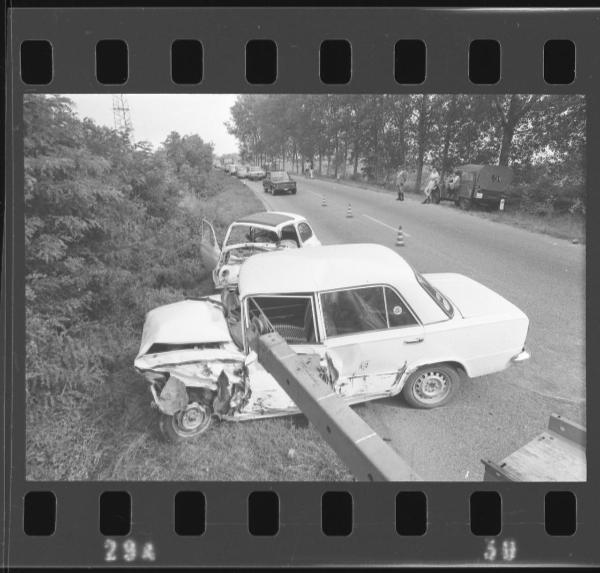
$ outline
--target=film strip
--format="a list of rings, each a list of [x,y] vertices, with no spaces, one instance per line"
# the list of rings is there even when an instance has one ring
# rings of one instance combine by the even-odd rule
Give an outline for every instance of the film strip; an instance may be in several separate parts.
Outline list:
[[[26,312],[42,303],[31,296],[43,281],[64,245],[47,239],[38,267],[32,268],[25,248],[47,212],[56,225],[74,225],[74,214],[53,210],[69,188],[62,179],[35,218],[29,212],[32,190],[48,171],[76,172],[82,187],[102,182],[103,201],[118,200],[115,158],[49,153],[62,110],[49,111],[48,130],[33,138],[45,108],[31,108],[37,94],[113,95],[105,124],[116,133],[130,130],[134,110],[127,98],[147,93],[152,110],[145,112],[148,123],[176,114],[151,95],[233,94],[419,97],[409,117],[424,117],[429,96],[449,94],[440,104],[446,114],[454,93],[474,96],[467,114],[479,114],[478,98],[516,94],[522,109],[541,96],[580,97],[583,105],[585,220],[593,221],[599,204],[591,183],[598,179],[598,85],[600,12],[594,9],[492,10],[440,8],[218,8],[25,8],[9,9],[6,144],[6,224],[2,294],[5,384],[4,529],[4,566],[174,566],[508,564],[597,565],[598,455],[593,442],[586,446],[586,425],[594,437],[597,421],[584,415],[598,399],[594,381],[597,368],[593,345],[598,323],[595,299],[596,229],[588,224],[579,240],[545,238],[534,266],[544,267],[553,248],[560,249],[555,267],[532,277],[530,293],[518,300],[531,300],[530,329],[550,328],[543,317],[552,314],[564,322],[566,334],[545,332],[531,380],[553,376],[562,360],[583,371],[578,401],[553,380],[551,401],[539,390],[526,406],[543,412],[532,422],[519,404],[519,370],[467,390],[496,397],[473,403],[471,411],[449,411],[457,418],[454,445],[439,451],[431,437],[420,443],[411,432],[401,447],[381,422],[381,410],[352,410],[318,385],[319,379],[280,338],[261,337],[255,346],[245,345],[294,400],[310,423],[310,439],[298,438],[298,422],[257,431],[254,446],[265,458],[240,478],[224,470],[203,480],[198,469],[236,445],[234,436],[224,433],[200,450],[183,443],[168,451],[154,439],[126,434],[118,463],[107,460],[85,423],[70,452],[50,427],[42,448],[37,415],[65,412],[64,397],[93,391],[61,369],[47,388],[36,386],[32,363],[47,336],[61,335],[56,352],[70,344],[76,364],[89,360],[79,346],[45,324],[25,321]],[[407,214],[399,226],[370,215],[356,195],[338,196],[331,186],[340,185],[337,163],[318,152],[331,180],[309,191],[317,159],[293,150],[295,161],[270,168],[271,173],[296,169],[299,200],[304,186],[316,208],[307,218],[325,243],[339,242],[328,223],[387,226],[390,245],[402,250],[422,239]],[[560,283],[574,259],[582,261],[578,283],[585,286],[585,316],[566,302],[571,292]],[[247,177],[245,184],[271,211],[285,211],[272,176],[261,185]],[[481,447],[479,475],[473,481],[450,468],[465,447]],[[515,391],[504,425],[475,414],[492,403]],[[399,411],[403,424],[415,424],[426,435],[439,435],[439,419],[420,409],[421,420]],[[115,380],[106,400],[77,414],[92,419],[124,398]],[[295,438],[282,454],[259,445],[285,426]],[[419,313],[418,303],[405,294],[385,320]],[[315,337],[328,338],[324,298],[314,305]],[[153,166],[137,147],[135,175],[126,175],[129,190]],[[474,246],[462,243],[466,253],[442,249],[462,273]],[[352,172],[352,161],[368,164],[367,152],[345,150],[343,173]],[[560,125],[562,109],[548,107],[537,121]],[[98,128],[94,144],[121,149],[111,134]],[[474,273],[485,266],[487,236],[480,237],[482,258],[470,260]],[[527,236],[518,231],[507,257],[517,257]],[[290,474],[262,471],[276,463],[296,464]],[[505,129],[516,109],[510,106],[497,112]],[[366,242],[358,226],[347,234],[349,244]],[[265,302],[260,310],[274,330],[282,333]],[[122,472],[128,456],[141,460],[135,473]],[[518,137],[535,127],[533,119],[515,126]],[[544,341],[551,345],[553,365],[543,363]],[[221,181],[230,181],[223,162],[213,167]],[[475,435],[498,437],[488,451]],[[91,476],[85,473],[85,455],[97,459]],[[552,142],[539,147],[536,157],[552,155]],[[534,299],[537,289],[555,297],[543,303]],[[542,460],[542,451],[548,444],[561,450]],[[85,244],[89,231],[68,227]],[[525,458],[532,473],[515,477]],[[69,264],[83,275],[79,253]],[[440,473],[431,471],[426,458],[436,458]],[[308,458],[315,443],[329,447]],[[484,132],[484,119],[475,128],[474,139]],[[53,161],[41,166],[34,161],[47,155]],[[151,447],[162,457],[143,457]],[[92,366],[74,377],[95,374]],[[292,476],[272,481],[264,475]],[[247,431],[241,422],[231,433]],[[87,130],[81,116],[76,129]],[[358,366],[368,370],[369,356]],[[503,389],[491,395],[493,384]],[[68,126],[61,137],[73,135]]]

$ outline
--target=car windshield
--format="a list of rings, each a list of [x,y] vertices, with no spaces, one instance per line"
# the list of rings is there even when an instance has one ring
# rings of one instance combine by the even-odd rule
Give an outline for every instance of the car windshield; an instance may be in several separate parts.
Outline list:
[[[252,172],[258,172],[263,170],[259,167],[254,166],[256,167],[251,167],[250,170]]]
[[[234,224],[231,228],[226,244],[229,245],[247,243],[268,243],[277,244],[279,241],[279,236],[274,230],[266,229],[244,224]]]
[[[425,279],[421,274],[414,270],[416,278],[420,285],[450,319],[454,316],[454,309],[452,305],[445,296]]]
[[[271,179],[274,181],[289,181],[291,180],[287,172],[272,172],[271,175]]]

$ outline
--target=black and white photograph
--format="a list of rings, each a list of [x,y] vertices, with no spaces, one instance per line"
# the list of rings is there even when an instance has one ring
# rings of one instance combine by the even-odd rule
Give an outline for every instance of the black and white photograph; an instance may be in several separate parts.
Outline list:
[[[32,481],[429,481],[586,482],[585,246],[586,226],[586,97],[572,94],[158,94],[26,94],[23,99],[26,333],[26,478]]]

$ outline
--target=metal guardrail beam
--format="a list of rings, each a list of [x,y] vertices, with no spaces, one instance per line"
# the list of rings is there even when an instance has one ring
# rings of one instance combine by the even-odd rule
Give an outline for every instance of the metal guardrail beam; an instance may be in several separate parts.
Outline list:
[[[255,339],[253,345],[260,363],[279,383],[348,467],[358,481],[417,481],[422,480],[414,471],[359,415],[355,413],[337,393],[317,376],[316,372],[309,369],[306,359],[294,352],[282,337],[276,333],[269,333]]]

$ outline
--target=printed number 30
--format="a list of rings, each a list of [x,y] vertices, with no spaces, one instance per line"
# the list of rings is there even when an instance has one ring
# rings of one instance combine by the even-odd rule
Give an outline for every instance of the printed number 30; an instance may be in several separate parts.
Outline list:
[[[121,544],[122,552],[122,559],[127,562],[132,562],[139,558],[146,561],[155,561],[155,551],[152,542],[145,543],[143,547],[140,555],[138,555],[137,544],[133,539],[127,539]],[[120,557],[117,553],[118,547],[118,543],[112,539],[106,539],[104,544],[105,554],[105,562],[116,561]]]

